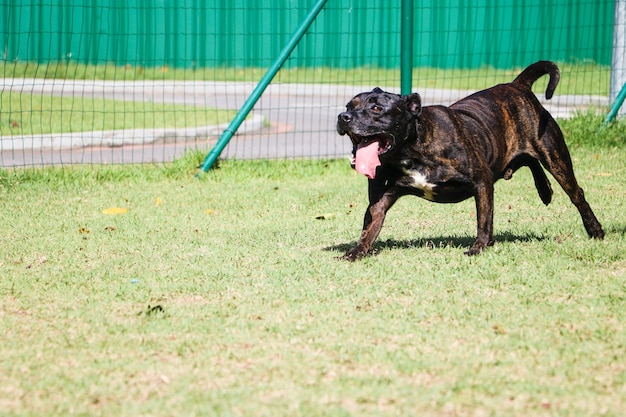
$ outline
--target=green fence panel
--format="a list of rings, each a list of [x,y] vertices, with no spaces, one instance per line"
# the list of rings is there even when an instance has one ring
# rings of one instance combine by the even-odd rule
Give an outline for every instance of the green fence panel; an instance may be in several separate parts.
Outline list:
[[[310,6],[311,0],[150,0],[75,0],[71,2],[20,0],[0,0],[0,45],[5,60],[46,62],[70,60],[92,64],[113,63],[117,65],[191,67],[268,67]],[[414,65],[418,67],[473,68],[487,65],[500,68],[522,66],[538,59],[550,59],[562,62],[590,61],[610,65],[614,0],[450,0],[424,0],[415,3]],[[378,0],[331,0],[289,61],[287,66],[310,67],[327,66],[349,68],[364,66],[399,68],[401,0],[389,0],[383,4]]]

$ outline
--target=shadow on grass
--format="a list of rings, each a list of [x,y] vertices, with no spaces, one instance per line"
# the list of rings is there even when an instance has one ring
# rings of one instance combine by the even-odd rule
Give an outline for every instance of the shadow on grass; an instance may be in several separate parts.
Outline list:
[[[373,244],[371,253],[375,254],[381,250],[386,249],[396,249],[427,248],[429,249],[450,247],[462,249],[468,249],[475,242],[475,237],[471,236],[436,236],[438,237],[398,240],[394,239],[378,240]],[[531,233],[521,235],[506,232],[493,235],[495,242],[538,242],[550,238]],[[324,248],[324,250],[344,253],[355,246],[356,242],[350,243],[342,243]]]

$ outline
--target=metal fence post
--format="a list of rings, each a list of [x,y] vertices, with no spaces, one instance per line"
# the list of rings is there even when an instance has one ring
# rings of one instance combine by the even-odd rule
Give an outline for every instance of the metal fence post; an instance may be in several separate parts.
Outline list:
[[[402,0],[401,15],[401,94],[405,95],[412,93],[413,49],[413,15],[414,7],[413,0]]]
[[[617,99],[620,95],[619,93],[626,84],[626,0],[615,0],[614,22],[613,29],[613,43],[610,88],[610,103],[614,103],[612,112],[613,114],[611,118],[616,115],[621,116],[626,115],[626,109],[615,108],[617,103]],[[618,104],[621,106],[621,102]]]
[[[235,133],[247,116],[272,80],[301,39],[324,6],[327,0],[319,0],[309,12],[300,26],[291,37],[287,44],[262,78],[229,125],[220,137],[200,167],[202,171],[206,172],[210,169]]]

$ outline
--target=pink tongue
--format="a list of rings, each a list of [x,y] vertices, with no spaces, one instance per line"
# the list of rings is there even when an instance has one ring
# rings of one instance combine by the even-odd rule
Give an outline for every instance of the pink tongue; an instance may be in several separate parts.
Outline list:
[[[355,170],[371,179],[375,178],[376,172],[376,168],[381,165],[378,153],[379,145],[377,141],[374,141],[369,144],[359,146],[356,151],[355,160]]]

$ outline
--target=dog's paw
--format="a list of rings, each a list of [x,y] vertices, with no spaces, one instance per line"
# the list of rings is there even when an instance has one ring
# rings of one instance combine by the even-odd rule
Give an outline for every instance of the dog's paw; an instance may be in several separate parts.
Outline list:
[[[465,255],[470,256],[478,255],[479,254],[489,246],[493,246],[495,241],[491,240],[486,243],[484,243],[477,241],[474,243],[470,249],[464,252]]]
[[[599,224],[598,225],[590,229],[588,233],[590,237],[591,238],[599,240],[603,240],[605,236],[605,232]]]
[[[477,247],[473,246],[468,250],[463,253],[468,256],[474,256],[480,254],[480,252],[485,248],[483,247]]]
[[[367,255],[367,250],[364,250],[361,246],[357,246],[345,253],[345,254],[340,258],[348,261],[353,262]]]

